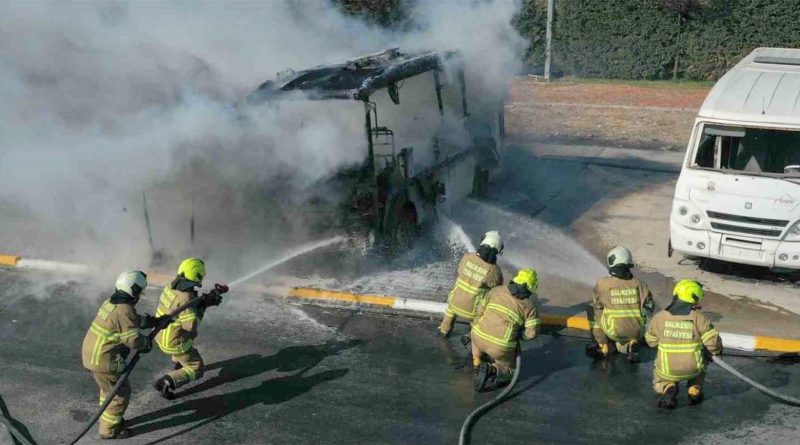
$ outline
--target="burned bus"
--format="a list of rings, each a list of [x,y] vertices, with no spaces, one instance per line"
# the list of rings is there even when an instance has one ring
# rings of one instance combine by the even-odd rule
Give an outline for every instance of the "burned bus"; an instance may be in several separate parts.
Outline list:
[[[406,245],[420,227],[466,197],[483,195],[490,180],[499,171],[503,149],[503,96],[482,88],[479,81],[472,82],[470,74],[458,52],[403,53],[396,48],[331,65],[323,65],[297,72],[288,70],[265,82],[246,99],[247,107],[281,107],[284,102],[296,100],[327,103],[336,107],[323,112],[352,116],[344,125],[360,125],[357,139],[344,145],[351,144],[363,153],[363,161],[339,170],[336,174],[291,197],[289,211],[311,213],[304,218],[317,225],[317,231],[344,231],[351,235],[366,235],[370,243],[377,240]],[[345,150],[345,146],[329,146],[325,150]]]

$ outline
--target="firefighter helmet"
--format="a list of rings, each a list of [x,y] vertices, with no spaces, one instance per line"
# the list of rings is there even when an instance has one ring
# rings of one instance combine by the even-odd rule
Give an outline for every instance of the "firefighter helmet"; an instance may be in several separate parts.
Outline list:
[[[676,283],[673,292],[673,296],[684,302],[692,304],[697,304],[701,302],[704,297],[704,293],[702,285],[698,282],[690,279],[685,279]]]
[[[130,271],[121,273],[118,277],[115,284],[115,289],[126,293],[134,298],[138,298],[147,286],[146,274],[141,271]]]
[[[528,290],[532,293],[536,292],[538,285],[538,275],[535,269],[529,268],[519,270],[515,277],[514,277],[512,281],[517,284],[526,286]]]
[[[206,273],[203,260],[196,258],[186,258],[180,263],[177,274],[191,281],[201,283]]]
[[[496,249],[498,253],[502,253],[504,246],[501,235],[498,231],[490,231],[485,233],[479,245],[485,245]]]

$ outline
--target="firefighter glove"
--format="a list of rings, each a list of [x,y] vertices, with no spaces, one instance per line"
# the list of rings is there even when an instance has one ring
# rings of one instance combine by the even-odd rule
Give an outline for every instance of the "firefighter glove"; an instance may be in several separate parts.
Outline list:
[[[143,347],[139,348],[138,351],[140,354],[144,354],[149,353],[152,349],[152,340],[148,337],[142,337],[143,339],[143,343],[144,343]]]
[[[157,318],[149,314],[145,314],[141,316],[140,320],[140,324],[139,328],[142,329],[147,329],[154,328],[157,324]]]
[[[215,289],[208,293],[203,295],[203,305],[206,307],[214,306],[218,306],[222,301],[222,293]]]
[[[168,315],[162,315],[164,316],[157,317],[155,320],[155,324],[153,327],[157,328],[159,330],[165,329],[173,320],[171,319],[173,318]]]

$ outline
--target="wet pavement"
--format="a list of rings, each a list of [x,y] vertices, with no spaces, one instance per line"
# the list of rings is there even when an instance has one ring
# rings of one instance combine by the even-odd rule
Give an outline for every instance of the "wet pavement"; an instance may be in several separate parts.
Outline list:
[[[170,364],[157,350],[144,357],[132,378],[134,395],[126,418],[138,435],[125,443],[136,444],[156,443],[385,444],[456,443],[463,418],[493,395],[473,393],[471,373],[461,367],[464,354],[457,335],[444,342],[433,335],[435,321],[316,308],[300,308],[269,301],[260,296],[237,294],[234,290],[220,307],[209,311],[197,343],[209,367],[203,379],[186,388],[179,399],[165,402],[149,386]],[[800,430],[800,409],[782,406],[714,367],[709,371],[706,403],[690,408],[682,394],[678,410],[667,412],[656,410],[650,384],[653,353],[647,351],[642,364],[630,365],[620,357],[601,365],[583,356],[584,339],[544,335],[524,347],[521,381],[509,400],[480,419],[474,429],[473,444],[539,443],[754,443],[795,443]],[[35,284],[36,276],[0,270],[0,395],[8,413],[41,444],[60,443],[79,429],[96,405],[96,387],[80,363],[80,343],[101,296],[83,285]],[[730,357],[727,361],[763,384],[796,397],[800,394],[800,365]],[[158,292],[150,289],[140,308],[153,310]],[[92,430],[84,443],[95,443],[96,430]]]

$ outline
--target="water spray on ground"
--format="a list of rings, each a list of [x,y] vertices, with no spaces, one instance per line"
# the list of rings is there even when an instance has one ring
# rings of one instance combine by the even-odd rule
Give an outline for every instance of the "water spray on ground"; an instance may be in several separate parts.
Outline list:
[[[447,217],[442,215],[440,219],[444,224],[449,232],[451,238],[456,240],[462,244],[468,251],[472,252],[476,251],[476,248],[472,242],[470,238],[463,229],[462,227]]]

